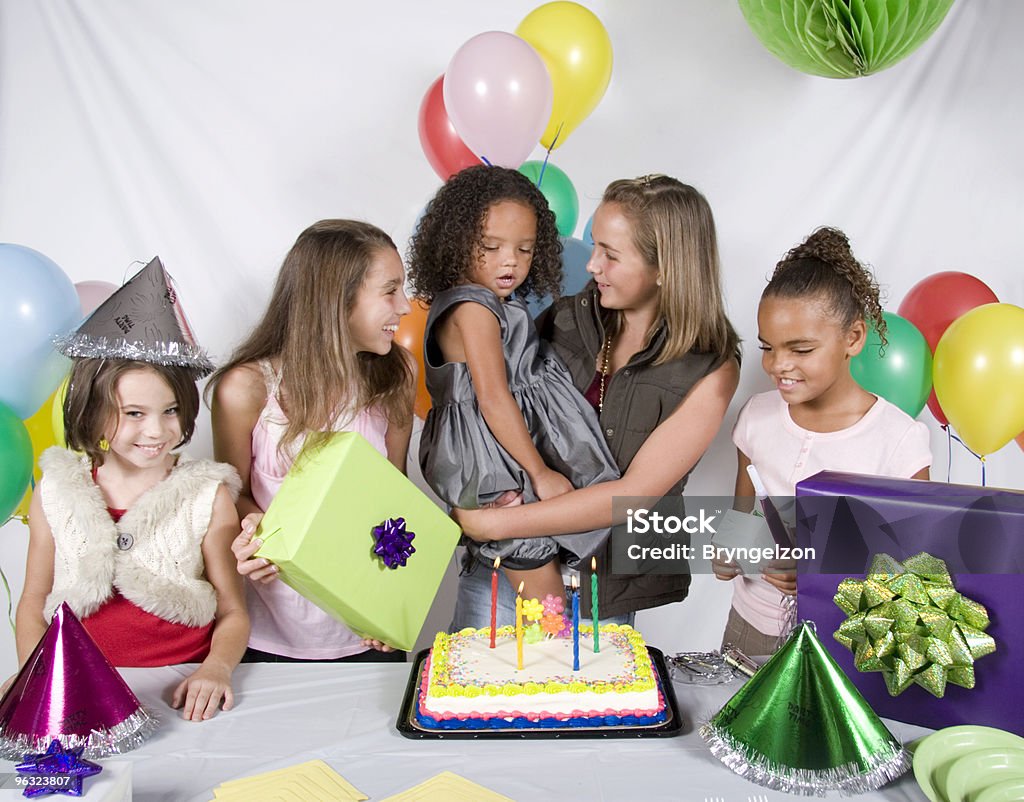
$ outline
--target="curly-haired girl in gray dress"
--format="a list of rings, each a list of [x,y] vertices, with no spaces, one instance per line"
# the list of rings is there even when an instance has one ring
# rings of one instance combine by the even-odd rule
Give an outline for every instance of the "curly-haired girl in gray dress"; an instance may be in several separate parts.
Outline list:
[[[417,296],[432,303],[424,337],[425,375],[432,403],[421,438],[420,459],[425,478],[439,496],[452,507],[473,508],[493,502],[509,491],[521,492],[524,502],[550,498],[584,485],[616,478],[619,472],[599,430],[595,412],[575,388],[561,360],[540,341],[524,301],[531,293],[557,295],[561,278],[560,248],[554,217],[540,191],[525,176],[505,168],[479,166],[462,171],[447,182],[430,203],[412,239],[408,261],[410,281]],[[490,568],[498,556],[513,588],[523,581],[525,598],[565,594],[558,561],[560,552],[572,567],[602,547],[609,529],[556,537],[468,543],[472,559]],[[475,626],[486,626],[486,609],[477,610]]]

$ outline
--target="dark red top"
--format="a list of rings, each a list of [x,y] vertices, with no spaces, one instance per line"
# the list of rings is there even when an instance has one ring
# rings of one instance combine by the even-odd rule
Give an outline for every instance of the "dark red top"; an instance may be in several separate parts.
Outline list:
[[[193,627],[165,620],[142,609],[115,590],[114,595],[92,614],[83,619],[82,623],[112,664],[121,667],[156,667],[181,663],[200,662],[208,655],[214,623],[199,627]],[[112,518],[116,523],[126,511],[108,508]]]
[[[601,372],[597,372],[591,384],[584,393],[585,398],[599,415],[600,398]]]

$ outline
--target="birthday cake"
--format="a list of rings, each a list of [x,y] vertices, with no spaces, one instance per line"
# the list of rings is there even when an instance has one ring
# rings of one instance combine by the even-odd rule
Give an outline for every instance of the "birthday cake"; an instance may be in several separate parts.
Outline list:
[[[593,627],[580,626],[579,670],[573,671],[573,639],[561,636],[524,644],[522,669],[517,668],[517,648],[514,626],[498,628],[494,650],[490,648],[490,629],[466,629],[454,634],[438,633],[420,676],[415,718],[420,727],[434,730],[572,728],[651,726],[667,720],[666,701],[642,635],[627,625],[603,625],[599,631],[599,652],[593,651]]]

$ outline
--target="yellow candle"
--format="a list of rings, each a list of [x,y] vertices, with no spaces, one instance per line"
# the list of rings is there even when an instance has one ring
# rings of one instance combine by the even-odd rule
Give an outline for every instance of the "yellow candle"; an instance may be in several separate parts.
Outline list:
[[[515,629],[517,653],[517,670],[523,670],[523,617],[522,594],[525,582],[521,582],[517,591]]]

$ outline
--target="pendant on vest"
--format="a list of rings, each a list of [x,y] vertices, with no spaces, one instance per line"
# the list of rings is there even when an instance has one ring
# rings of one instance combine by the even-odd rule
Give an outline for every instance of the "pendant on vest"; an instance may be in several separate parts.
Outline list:
[[[132,535],[128,533],[119,533],[117,539],[117,546],[119,550],[125,551],[130,550],[134,543],[134,539]]]

